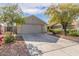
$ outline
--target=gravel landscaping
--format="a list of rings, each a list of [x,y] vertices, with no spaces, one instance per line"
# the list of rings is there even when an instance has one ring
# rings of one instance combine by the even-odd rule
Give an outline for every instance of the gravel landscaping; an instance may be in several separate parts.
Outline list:
[[[64,39],[70,40],[74,41],[79,42],[79,35],[78,37],[70,36],[60,35],[58,36]]]
[[[17,37],[17,39],[14,43],[4,44],[0,46],[0,56],[25,56],[29,55],[27,49],[26,45],[23,39],[21,38],[23,37]]]

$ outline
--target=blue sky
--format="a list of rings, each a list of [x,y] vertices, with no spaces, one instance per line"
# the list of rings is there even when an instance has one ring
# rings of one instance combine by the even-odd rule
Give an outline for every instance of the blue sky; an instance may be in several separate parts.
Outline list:
[[[19,4],[19,5],[21,8],[25,16],[34,15],[41,19],[47,23],[49,18],[48,16],[44,14],[44,13],[51,4],[47,3],[27,3],[25,4],[24,2],[23,4]]]
[[[47,23],[49,18],[48,16],[44,14],[44,13],[51,4],[52,3],[18,3],[19,7],[20,7],[24,14],[24,16],[27,16],[34,15],[41,19]],[[11,5],[10,3],[0,3],[0,6]]]

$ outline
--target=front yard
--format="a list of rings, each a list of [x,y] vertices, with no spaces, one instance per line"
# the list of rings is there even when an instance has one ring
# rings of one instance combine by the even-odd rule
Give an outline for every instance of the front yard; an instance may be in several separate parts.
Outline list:
[[[79,42],[79,31],[74,29],[69,29],[67,30],[67,35],[64,35],[64,32],[62,31],[62,29],[56,28],[56,29],[51,29],[50,33],[51,32],[51,34],[53,34],[54,36],[61,37],[61,38],[68,39],[68,40],[73,40],[73,41]],[[55,32],[53,33],[53,32]],[[55,33],[55,34],[54,34]]]
[[[70,40],[74,41],[79,42],[79,36],[77,37],[70,36],[58,35],[59,37]]]
[[[28,54],[26,45],[22,37],[17,37],[16,41],[8,44],[4,44],[0,46],[0,56],[27,56]]]

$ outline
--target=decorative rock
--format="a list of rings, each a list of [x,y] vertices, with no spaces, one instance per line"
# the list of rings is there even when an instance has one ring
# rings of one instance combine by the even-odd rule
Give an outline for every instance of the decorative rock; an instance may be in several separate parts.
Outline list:
[[[32,45],[33,44],[28,44],[27,47],[28,50],[30,55],[33,56],[37,56],[42,55],[42,51],[40,51],[37,47]]]

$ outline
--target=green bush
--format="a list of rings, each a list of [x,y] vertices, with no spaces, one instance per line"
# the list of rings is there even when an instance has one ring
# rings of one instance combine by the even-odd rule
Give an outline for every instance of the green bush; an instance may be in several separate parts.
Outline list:
[[[14,42],[15,38],[14,36],[9,33],[7,33],[4,38],[4,39],[5,44],[12,43],[10,42]]]
[[[70,36],[79,36],[79,31],[75,30],[69,30],[68,33]]]
[[[68,34],[70,32],[76,32],[78,30],[72,29],[67,29]]]
[[[63,31],[60,29],[53,29],[53,31],[57,34],[61,33]]]
[[[60,29],[50,29],[49,32],[55,32],[57,34],[61,33],[63,31]]]

